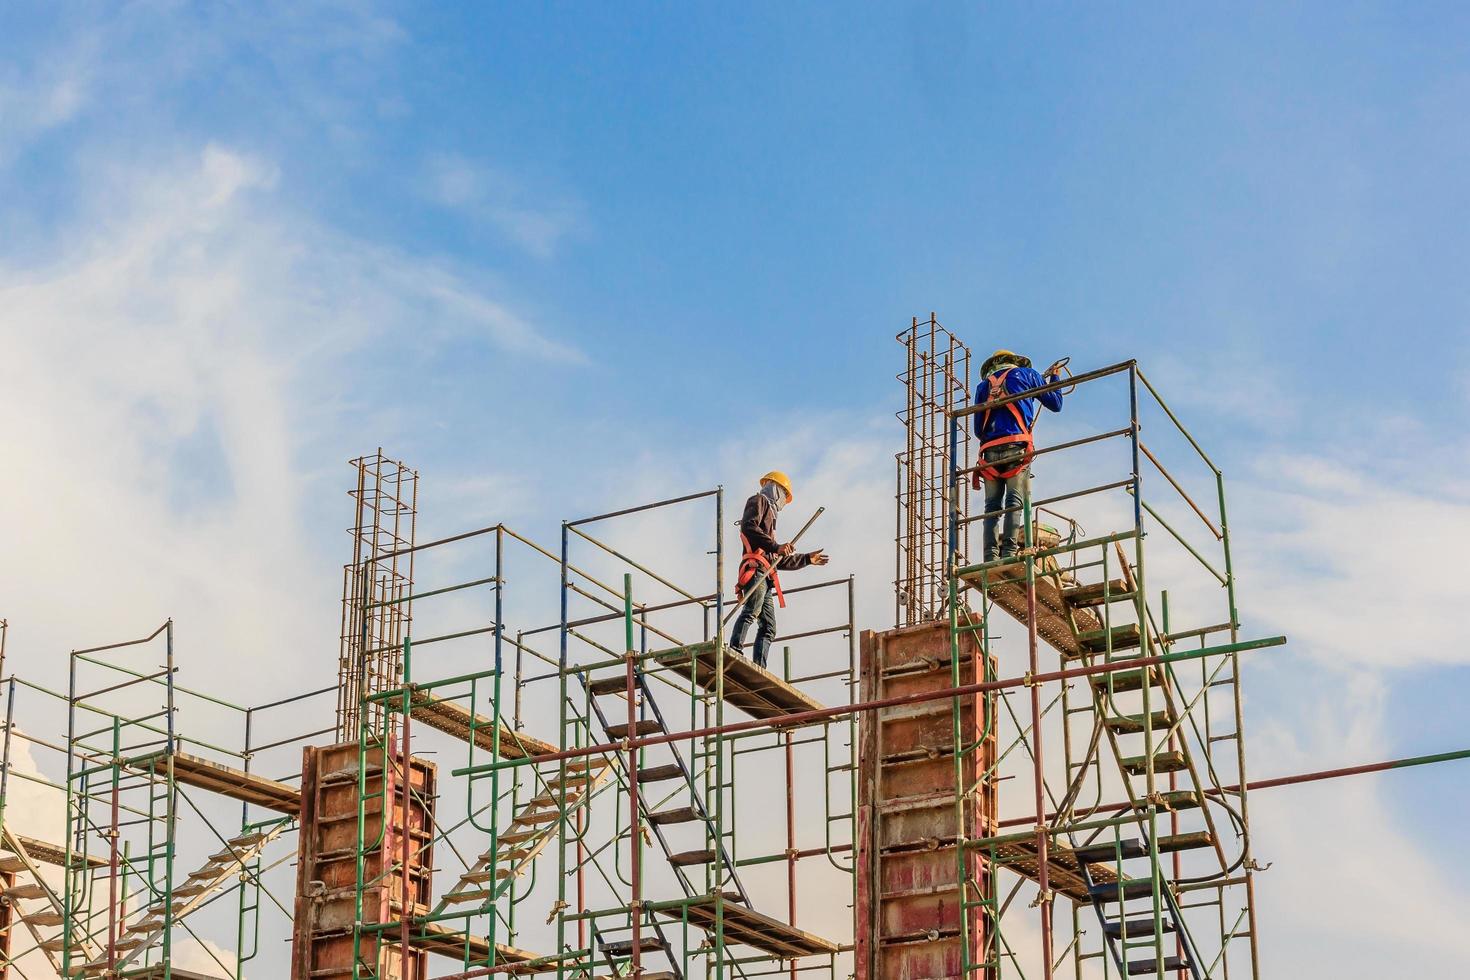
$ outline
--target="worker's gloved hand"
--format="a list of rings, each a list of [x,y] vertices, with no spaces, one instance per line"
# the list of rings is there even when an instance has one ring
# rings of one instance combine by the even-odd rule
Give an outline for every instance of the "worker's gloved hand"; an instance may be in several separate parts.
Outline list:
[[[831,559],[823,550],[818,550],[807,554],[811,564],[821,566],[827,565]]]

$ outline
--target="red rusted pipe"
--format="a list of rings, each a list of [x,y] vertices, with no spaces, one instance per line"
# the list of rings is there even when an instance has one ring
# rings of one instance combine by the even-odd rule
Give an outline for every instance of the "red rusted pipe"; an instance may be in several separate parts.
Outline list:
[[[1224,648],[1207,648],[1183,653],[1164,654],[1089,666],[1070,668],[1018,677],[921,692],[847,705],[816,709],[784,715],[777,721],[759,719],[641,737],[536,755],[536,762],[549,762],[617,752],[627,748],[639,748],[754,730],[779,731],[856,713],[912,704],[963,697],[982,693],[1152,666],[1216,655],[1230,651]],[[1238,650],[1249,650],[1284,644],[1285,637],[1272,638],[1229,647]],[[460,775],[481,770],[470,769],[455,771]]]
[[[795,845],[794,764],[792,734],[789,730],[785,735],[786,796],[788,888],[789,922],[794,928],[797,923],[797,876],[796,871],[797,853]],[[790,979],[796,980],[797,974],[796,959],[791,959],[790,964]]]

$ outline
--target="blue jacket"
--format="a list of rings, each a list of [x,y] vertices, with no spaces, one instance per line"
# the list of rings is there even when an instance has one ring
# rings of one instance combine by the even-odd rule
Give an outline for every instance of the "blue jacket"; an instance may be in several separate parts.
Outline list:
[[[981,412],[973,416],[976,435],[984,442],[1003,436],[1020,434],[1015,417],[1006,405],[990,412],[988,418]],[[1063,399],[1060,391],[1051,391],[1032,398],[1021,399],[1013,403],[1020,409],[1028,430],[1034,427],[1038,401],[1051,412],[1061,411]],[[1041,386],[1051,380],[1044,381],[1040,373],[1029,367],[1011,368],[1005,379],[1006,394],[1017,394]],[[990,381],[988,377],[976,388],[975,404],[982,404],[989,399]],[[984,429],[980,428],[982,419],[986,419]]]

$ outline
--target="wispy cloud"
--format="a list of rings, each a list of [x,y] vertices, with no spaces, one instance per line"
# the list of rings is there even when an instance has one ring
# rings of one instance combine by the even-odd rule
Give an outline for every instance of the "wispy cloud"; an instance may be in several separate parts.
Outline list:
[[[59,233],[62,257],[40,266],[0,263],[0,307],[7,350],[0,360],[0,412],[14,423],[0,429],[0,450],[27,475],[11,484],[0,530],[7,543],[0,588],[12,609],[59,609],[78,590],[93,595],[89,630],[162,618],[174,604],[200,602],[196,615],[220,625],[224,644],[242,654],[268,647],[280,620],[268,625],[249,611],[265,594],[213,595],[208,583],[231,553],[235,576],[254,567],[259,586],[298,574],[303,547],[296,523],[304,473],[298,460],[334,447],[359,404],[356,391],[390,383],[396,366],[443,344],[481,346],[532,362],[579,360],[578,350],[436,262],[340,235],[278,205],[271,190],[278,176],[273,163],[210,145],[167,171],[118,176],[99,198],[120,203],[88,213]],[[302,581],[303,604],[285,618],[303,629],[323,619],[303,598],[330,603],[329,591]],[[128,554],[168,554],[149,578],[118,574]],[[73,645],[91,637],[45,636],[45,642]],[[181,493],[199,498],[199,506],[179,507]],[[365,350],[376,355],[366,370],[360,360]]]
[[[533,192],[519,180],[491,166],[453,153],[433,155],[427,160],[423,180],[423,192],[430,201],[492,228],[531,254],[543,259],[552,256],[565,237],[581,229],[584,211],[580,204],[563,196]]]

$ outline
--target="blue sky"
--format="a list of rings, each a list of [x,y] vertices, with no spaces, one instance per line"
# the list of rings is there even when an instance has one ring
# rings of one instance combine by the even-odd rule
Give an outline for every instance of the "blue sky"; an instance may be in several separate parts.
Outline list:
[[[250,599],[275,604],[294,629],[331,632],[346,458],[381,444],[424,471],[428,529],[448,532],[509,516],[546,536],[559,518],[692,487],[739,483],[776,462],[869,508],[828,532],[844,572],[887,545],[860,540],[891,476],[899,328],[931,310],[978,351],[1006,345],[1088,366],[1138,356],[1229,473],[1244,561],[1246,618],[1296,638],[1291,659],[1262,666],[1260,775],[1464,747],[1470,653],[1453,615],[1465,593],[1452,568],[1470,538],[1470,276],[1470,10],[1461,4],[1059,5],[605,5],[18,5],[0,9],[0,400],[0,446],[16,465],[0,572],[0,611],[34,650],[73,647],[186,609],[243,648],[265,635],[215,579],[224,553]],[[1407,848],[1470,804],[1463,772],[1452,767],[1377,779],[1368,805]],[[1334,966],[1347,977],[1364,955],[1401,955],[1411,941],[1387,927]],[[1425,900],[1464,919],[1470,892],[1449,882]],[[91,616],[78,616],[62,589],[101,595]],[[1289,964],[1306,964],[1307,945],[1272,937]],[[1467,858],[1464,844],[1440,842],[1434,853]]]

